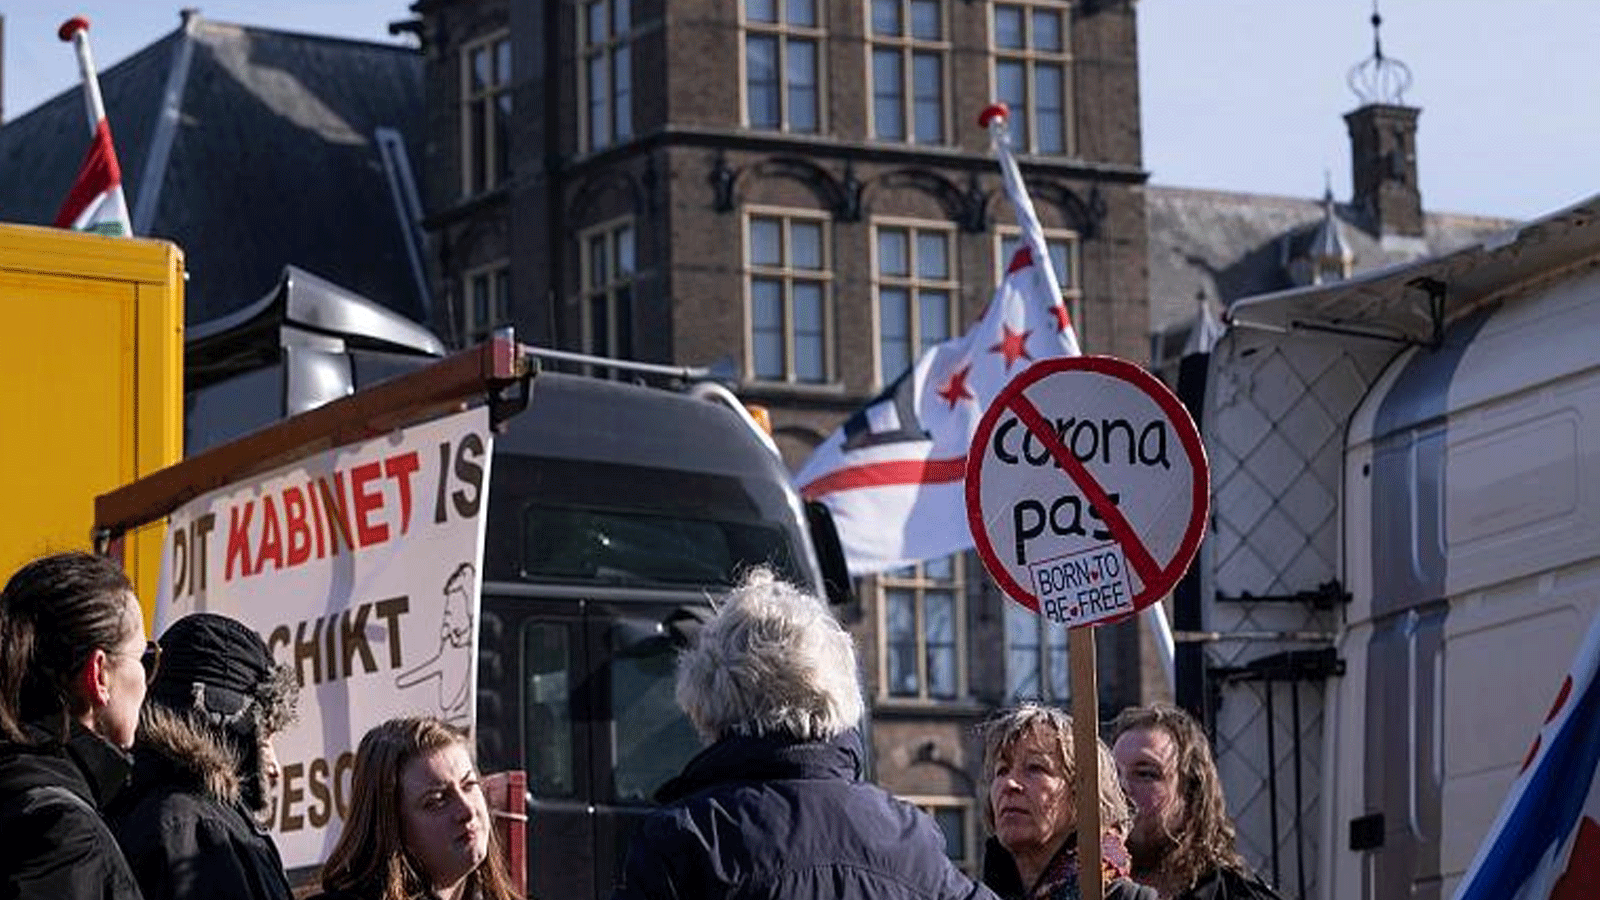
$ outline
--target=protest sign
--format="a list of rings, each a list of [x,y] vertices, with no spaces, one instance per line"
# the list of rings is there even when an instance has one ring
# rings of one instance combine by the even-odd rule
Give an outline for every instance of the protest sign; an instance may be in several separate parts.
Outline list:
[[[230,615],[258,631],[276,660],[295,669],[302,684],[299,721],[274,740],[281,772],[270,823],[287,868],[319,864],[326,858],[349,806],[354,750],[366,729],[393,716],[427,714],[472,727],[479,593],[492,442],[487,410],[481,407],[403,429],[386,436],[329,450],[197,497],[171,514],[155,616],[157,633],[185,614],[201,611]]]

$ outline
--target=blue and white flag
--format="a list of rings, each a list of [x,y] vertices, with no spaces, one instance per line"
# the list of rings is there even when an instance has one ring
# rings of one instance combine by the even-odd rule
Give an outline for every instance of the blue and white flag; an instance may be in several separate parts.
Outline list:
[[[1600,711],[1600,618],[1597,614],[1544,723],[1503,806],[1455,894],[1455,900],[1595,900],[1600,894]]]

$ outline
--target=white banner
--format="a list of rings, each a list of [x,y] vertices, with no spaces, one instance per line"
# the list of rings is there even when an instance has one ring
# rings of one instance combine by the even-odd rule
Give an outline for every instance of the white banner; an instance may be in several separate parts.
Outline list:
[[[477,626],[491,442],[486,408],[480,407],[314,456],[193,500],[172,515],[156,610],[156,633],[187,613],[205,611],[229,615],[256,629],[278,661],[297,669],[302,685],[299,721],[274,741],[281,772],[272,817],[273,835],[289,868],[321,864],[332,847],[348,809],[354,750],[367,728],[396,715],[431,714],[471,728],[475,695]]]

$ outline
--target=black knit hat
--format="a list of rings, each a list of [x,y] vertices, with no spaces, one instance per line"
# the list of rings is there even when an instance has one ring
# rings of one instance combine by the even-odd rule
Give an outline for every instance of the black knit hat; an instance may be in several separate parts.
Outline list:
[[[149,701],[177,711],[200,712],[210,723],[247,735],[263,728],[269,733],[279,731],[292,720],[298,686],[289,667],[275,664],[264,642],[252,629],[229,617],[208,613],[194,613],[175,622],[160,636],[161,654],[159,668],[149,690]]]

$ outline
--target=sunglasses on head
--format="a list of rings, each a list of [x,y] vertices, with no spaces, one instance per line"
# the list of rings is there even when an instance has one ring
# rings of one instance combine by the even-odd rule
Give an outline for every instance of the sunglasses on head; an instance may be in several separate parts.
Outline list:
[[[147,684],[153,681],[159,669],[162,652],[161,646],[155,640],[149,640],[145,649],[138,659],[144,671]]]

